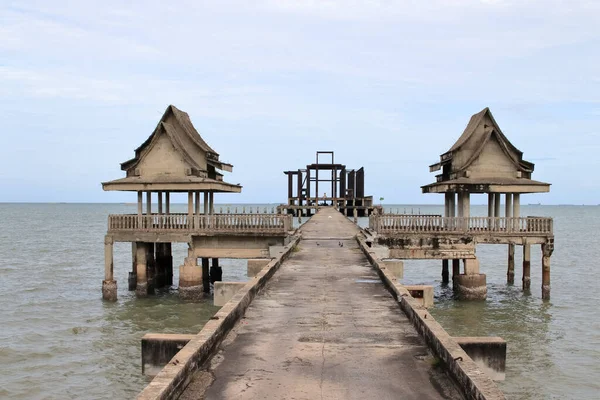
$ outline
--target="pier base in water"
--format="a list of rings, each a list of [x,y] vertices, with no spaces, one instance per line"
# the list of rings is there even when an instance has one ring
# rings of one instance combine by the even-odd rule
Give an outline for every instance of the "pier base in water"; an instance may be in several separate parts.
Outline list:
[[[102,295],[104,300],[111,301],[116,301],[117,299],[117,282],[114,280],[103,280],[102,285]]]
[[[486,274],[461,274],[453,278],[453,285],[454,291],[457,297],[462,300],[485,300],[487,296]]]
[[[449,260],[445,259],[443,260],[442,261],[442,283],[444,284],[448,284],[449,282]]]
[[[509,244],[508,247],[508,258],[507,279],[507,283],[511,285],[514,284],[515,268],[515,245],[513,244]]]
[[[183,265],[179,267],[179,295],[182,299],[195,300],[202,299],[204,295],[203,278],[202,268],[197,265],[197,259],[188,257]]]

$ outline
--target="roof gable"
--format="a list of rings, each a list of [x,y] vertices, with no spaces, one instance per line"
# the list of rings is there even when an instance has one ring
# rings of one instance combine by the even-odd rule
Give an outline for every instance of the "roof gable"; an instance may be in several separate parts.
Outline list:
[[[207,172],[207,163],[218,169],[232,171],[232,165],[220,162],[218,153],[205,142],[193,125],[188,114],[178,109],[174,105],[169,105],[152,133],[135,151],[135,157],[121,164],[121,169],[127,171],[130,176],[142,159],[151,147],[156,138],[162,133],[167,134],[176,151],[180,153],[183,158],[190,166],[192,170]]]

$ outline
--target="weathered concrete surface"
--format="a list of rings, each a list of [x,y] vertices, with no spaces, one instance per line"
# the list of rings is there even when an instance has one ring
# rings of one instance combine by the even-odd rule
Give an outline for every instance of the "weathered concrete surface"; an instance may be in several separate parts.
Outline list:
[[[429,308],[433,307],[434,303],[433,286],[427,285],[406,285],[405,287],[410,293],[413,298],[420,304],[425,308]]]
[[[461,398],[456,389],[444,373],[434,366],[435,362],[423,340],[378,278],[352,237],[359,232],[357,227],[333,209],[322,210],[301,228],[303,239],[289,258],[248,308],[244,319],[236,327],[207,371],[198,373],[182,395],[182,399],[205,398],[209,399],[256,398],[333,399],[428,399]]]
[[[271,260],[272,259],[249,259],[247,262],[247,276],[249,277],[253,277],[257,275]]]
[[[143,336],[141,342],[142,364],[142,373],[151,376],[155,376],[173,357],[181,349],[191,340],[195,337],[195,335],[181,334],[159,334],[151,333]]]
[[[476,364],[489,376],[496,381],[505,379],[506,354],[507,348],[506,341],[499,337],[454,337],[454,339]]]
[[[234,295],[246,285],[246,282],[231,282],[216,281],[214,284],[214,306],[224,306]]]

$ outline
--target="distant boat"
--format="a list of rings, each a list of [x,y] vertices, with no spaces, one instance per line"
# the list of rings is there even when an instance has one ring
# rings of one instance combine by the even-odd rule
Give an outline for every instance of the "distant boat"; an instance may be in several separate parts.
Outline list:
[[[531,206],[539,206],[542,204],[540,203],[529,203],[526,205]]]

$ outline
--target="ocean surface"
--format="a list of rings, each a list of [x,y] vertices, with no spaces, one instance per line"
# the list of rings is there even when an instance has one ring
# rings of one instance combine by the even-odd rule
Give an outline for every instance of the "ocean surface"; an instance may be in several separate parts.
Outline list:
[[[135,206],[114,204],[0,204],[0,399],[131,399],[149,382],[141,373],[140,339],[146,332],[197,333],[217,309],[210,300],[198,303],[181,301],[175,287],[144,299],[138,299],[127,288],[127,275],[131,268],[131,244],[117,243],[114,250],[115,274],[119,288],[117,303],[102,302],[101,283],[104,272],[103,238],[106,232],[108,213],[136,213]],[[498,383],[509,399],[595,399],[600,397],[600,277],[598,263],[600,259],[600,206],[524,206],[521,215],[553,216],[556,247],[551,259],[552,289],[550,302],[541,300],[541,255],[539,247],[532,247],[532,290],[526,294],[521,291],[521,247],[516,248],[515,286],[506,285],[507,247],[500,245],[479,245],[478,250],[482,272],[487,274],[488,298],[486,302],[459,302],[452,299],[452,290],[441,286],[441,261],[405,261],[405,283],[435,285],[435,308],[430,311],[450,334],[466,336],[501,336],[508,342],[506,381]],[[221,260],[225,280],[246,281],[246,263],[242,260]],[[406,213],[441,214],[443,206],[393,206],[385,207]],[[173,245],[175,284],[178,268],[186,254],[186,244]],[[472,215],[486,215],[486,206],[473,206]],[[185,212],[187,207],[176,205],[172,212]],[[367,218],[361,218],[358,224],[367,225]]]

